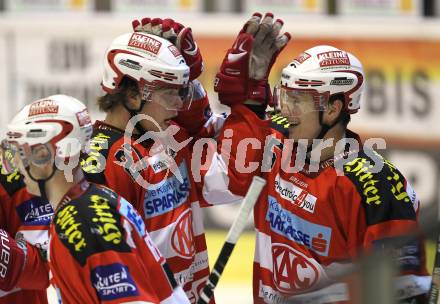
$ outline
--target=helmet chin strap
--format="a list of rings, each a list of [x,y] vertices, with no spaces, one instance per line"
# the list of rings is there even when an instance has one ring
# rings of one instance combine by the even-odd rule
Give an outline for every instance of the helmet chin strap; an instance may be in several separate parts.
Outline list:
[[[48,178],[41,179],[37,179],[33,177],[30,171],[30,167],[29,166],[25,167],[26,170],[29,176],[33,181],[37,182],[39,188],[40,194],[40,195],[43,200],[48,202],[49,200],[47,196],[46,190],[45,183],[53,177],[56,171],[56,169],[55,162],[54,162],[52,167],[52,171]]]
[[[124,107],[130,115],[130,119],[132,119],[132,118],[140,113],[147,102],[146,100],[142,99],[141,100],[140,107],[137,109],[130,109],[127,105],[125,101],[123,104]],[[146,130],[139,124],[141,123],[137,123],[134,127],[141,135],[146,133]]]
[[[319,140],[323,139],[330,129],[331,129],[341,120],[342,110],[340,113],[337,119],[330,125],[324,123],[323,120],[323,111],[319,111],[319,123],[321,128],[320,132],[317,137],[316,137],[312,140]],[[306,156],[306,162],[310,162],[310,158],[309,156],[312,150],[313,142],[307,147]]]

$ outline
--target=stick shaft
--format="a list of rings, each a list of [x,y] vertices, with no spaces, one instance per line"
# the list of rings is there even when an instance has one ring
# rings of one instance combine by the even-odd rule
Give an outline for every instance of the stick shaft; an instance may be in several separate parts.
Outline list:
[[[432,274],[432,281],[430,290],[429,295],[429,304],[437,304],[439,303],[440,281],[440,235],[439,233],[436,245],[436,252],[434,264],[434,268]]]
[[[207,281],[198,301],[197,304],[208,304],[211,298],[226,265],[236,244],[246,225],[247,220],[266,182],[263,178],[254,176],[253,180],[246,195],[243,200],[236,218],[233,223],[230,229],[225,242],[217,259]]]

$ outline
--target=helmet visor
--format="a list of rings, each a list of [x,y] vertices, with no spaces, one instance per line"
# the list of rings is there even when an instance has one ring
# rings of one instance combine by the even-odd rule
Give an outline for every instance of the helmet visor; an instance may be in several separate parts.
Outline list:
[[[184,111],[189,109],[193,100],[194,92],[195,91],[194,86],[191,81],[188,85],[180,88],[158,88],[153,92],[152,97],[152,101],[159,104],[168,110]]]
[[[290,88],[279,85],[275,87],[274,93],[275,99],[281,109],[282,115],[288,119],[289,123],[295,124],[299,123],[299,119],[304,115],[311,112],[322,111],[327,110],[329,93],[319,93],[318,91],[311,89],[298,89]]]

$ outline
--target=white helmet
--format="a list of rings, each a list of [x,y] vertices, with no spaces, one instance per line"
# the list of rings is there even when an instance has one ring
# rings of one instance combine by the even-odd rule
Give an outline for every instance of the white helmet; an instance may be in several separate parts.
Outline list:
[[[362,65],[358,59],[353,55],[349,53],[331,46],[321,45],[309,49],[301,54],[282,70],[281,81],[281,87],[289,90],[307,91],[316,93],[320,98],[315,100],[327,103],[331,95],[340,94],[344,94],[345,110],[350,114],[356,113],[360,107],[360,99],[364,84],[364,75]]]
[[[142,94],[142,99],[149,101],[153,90],[158,87],[173,88],[179,89],[187,87],[189,82],[189,68],[180,52],[172,43],[165,39],[154,35],[140,32],[134,32],[121,35],[114,40],[106,52],[104,60],[104,72],[102,84],[103,89],[108,93],[112,93],[119,85],[125,76],[129,77],[137,82],[139,90]]]
[[[37,145],[42,145],[51,143],[56,152],[56,157],[63,159],[78,156],[80,152],[84,150],[91,137],[92,131],[92,123],[86,106],[78,100],[72,97],[64,95],[54,95],[33,102],[23,108],[12,120],[7,127],[7,142],[20,148],[30,150]]]

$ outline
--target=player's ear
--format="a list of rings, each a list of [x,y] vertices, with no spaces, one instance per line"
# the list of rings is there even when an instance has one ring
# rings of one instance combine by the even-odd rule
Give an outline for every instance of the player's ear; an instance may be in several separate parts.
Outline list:
[[[141,98],[139,94],[127,94],[126,99],[126,105],[127,105],[129,109],[140,109],[141,105]]]
[[[340,115],[341,111],[342,111],[344,106],[344,102],[339,98],[336,99],[328,103],[328,106],[324,113],[323,122],[329,125],[332,125]]]

